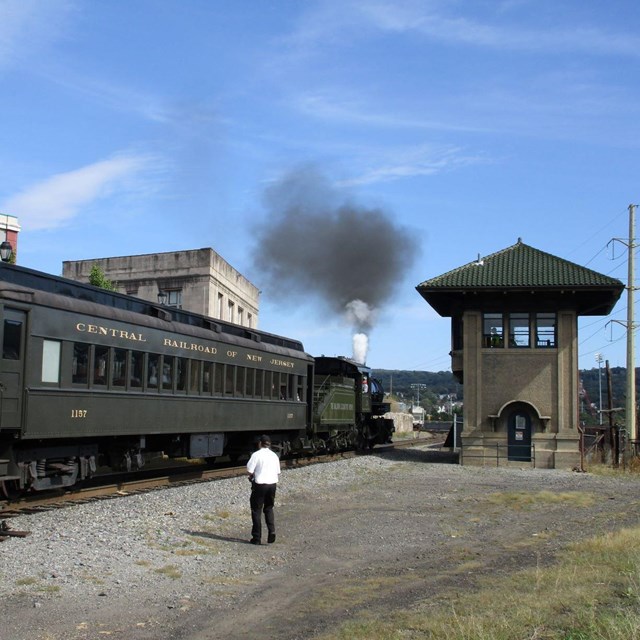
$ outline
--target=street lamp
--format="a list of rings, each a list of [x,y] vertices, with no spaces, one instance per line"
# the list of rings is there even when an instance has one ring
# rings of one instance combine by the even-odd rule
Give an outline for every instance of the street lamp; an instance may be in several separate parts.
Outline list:
[[[4,239],[0,245],[0,260],[6,263],[10,262],[13,252],[13,248],[11,244],[8,240],[8,216],[5,216],[5,222]]]
[[[601,367],[603,360],[602,354],[596,352],[595,357],[597,364],[598,362],[598,367],[599,397],[599,424],[601,425],[603,424],[602,405],[602,388]]]
[[[13,248],[10,242],[5,239],[0,245],[0,260],[6,263],[10,262],[13,251]]]

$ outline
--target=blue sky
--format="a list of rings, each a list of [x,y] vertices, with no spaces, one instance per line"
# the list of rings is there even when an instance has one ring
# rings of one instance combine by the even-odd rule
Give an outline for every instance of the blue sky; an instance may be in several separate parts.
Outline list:
[[[610,239],[628,237],[628,204],[639,202],[637,150],[640,145],[640,4],[630,0],[605,3],[594,0],[253,1],[235,0],[0,0],[0,131],[0,212],[17,216],[21,225],[19,264],[59,275],[62,261],[212,247],[262,290],[260,326],[265,330],[301,339],[312,355],[351,355],[354,326],[311,277],[283,278],[260,262],[260,246],[269,228],[283,229],[280,208],[296,203],[294,219],[312,240],[324,241],[315,224],[325,210],[330,227],[346,208],[354,213],[351,231],[337,244],[359,256],[363,279],[388,277],[394,252],[393,287],[376,303],[375,316],[366,327],[369,338],[368,364],[374,368],[448,370],[450,320],[438,317],[414,290],[420,282],[514,244],[520,236],[527,244],[626,281],[626,247]],[[614,366],[625,366],[626,292],[609,318],[586,318],[580,322],[580,367],[593,368],[597,351]],[[365,257],[356,248],[370,219],[396,243],[375,243]],[[299,255],[307,266],[323,254],[271,238],[275,256]],[[355,274],[359,267],[346,263],[343,269]]]

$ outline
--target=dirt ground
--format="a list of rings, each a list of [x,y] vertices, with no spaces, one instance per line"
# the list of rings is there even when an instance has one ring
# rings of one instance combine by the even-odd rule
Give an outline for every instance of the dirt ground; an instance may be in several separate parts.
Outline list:
[[[283,640],[310,639],[353,617],[379,615],[473,587],[477,578],[485,573],[500,574],[552,561],[568,543],[639,522],[640,482],[634,478],[610,478],[578,473],[523,469],[482,469],[452,465],[448,455],[425,449],[411,449],[381,454],[387,463],[338,492],[315,494],[313,486],[277,506],[278,538],[274,545],[249,546],[245,521],[235,524],[217,540],[269,560],[269,570],[253,572],[223,584],[203,584],[168,606],[156,593],[127,594],[121,599],[50,599],[36,609],[17,598],[3,603],[3,619],[19,621],[29,640],[72,640],[100,638],[125,638],[129,640],[262,640],[269,638]],[[516,509],[492,498],[506,492],[543,492],[579,492],[593,497],[589,505],[570,500]],[[0,629],[0,639],[23,640],[17,636],[5,637]]]

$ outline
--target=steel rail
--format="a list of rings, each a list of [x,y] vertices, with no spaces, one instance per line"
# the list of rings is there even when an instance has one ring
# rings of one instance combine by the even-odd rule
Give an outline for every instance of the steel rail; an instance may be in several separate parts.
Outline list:
[[[151,477],[124,477],[114,482],[106,482],[96,486],[65,489],[55,494],[39,495],[30,494],[13,500],[0,500],[0,519],[36,513],[99,500],[110,499],[148,492],[160,489],[183,486],[197,483],[208,482],[242,476],[246,474],[246,465],[220,468],[201,468],[185,471],[185,467],[158,469],[160,473]],[[441,441],[431,438],[417,438],[386,445],[379,445],[366,454],[350,451],[280,460],[282,467],[288,469],[349,459],[362,455],[367,455],[421,445],[442,445]]]

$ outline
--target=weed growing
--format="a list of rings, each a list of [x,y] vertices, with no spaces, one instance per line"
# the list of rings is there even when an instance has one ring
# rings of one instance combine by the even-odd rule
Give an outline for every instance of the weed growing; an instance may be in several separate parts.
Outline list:
[[[570,546],[557,564],[545,567],[541,566],[500,577],[480,578],[475,589],[464,591],[456,590],[439,596],[437,600],[426,600],[415,609],[390,616],[382,620],[358,619],[343,625],[338,632],[323,636],[323,640],[409,640],[421,638],[456,640],[522,640],[535,638],[541,640],[627,640],[640,637],[640,526],[593,538]]]

